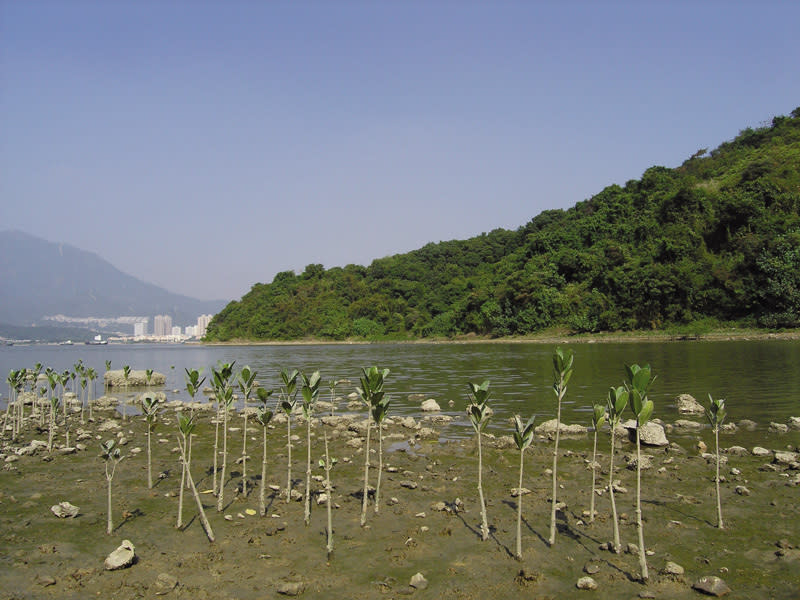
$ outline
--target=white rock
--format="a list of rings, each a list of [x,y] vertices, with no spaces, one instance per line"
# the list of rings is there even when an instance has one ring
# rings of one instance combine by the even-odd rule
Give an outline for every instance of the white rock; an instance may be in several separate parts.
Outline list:
[[[689,394],[680,394],[676,399],[676,404],[678,412],[682,414],[704,414],[705,410],[703,406],[692,396]]]
[[[583,576],[577,581],[576,586],[578,589],[587,590],[596,590],[598,586],[596,582],[593,578],[588,576]]]
[[[115,570],[128,567],[134,563],[135,559],[135,546],[128,540],[123,540],[120,546],[109,555],[105,560],[104,565],[106,570]]]
[[[428,585],[428,582],[424,575],[418,572],[411,577],[409,584],[412,587],[416,589],[426,589]]]
[[[425,412],[433,412],[440,411],[441,409],[438,403],[434,399],[430,398],[421,403],[421,410]]]
[[[66,501],[63,501],[56,505],[51,506],[51,510],[56,517],[63,518],[74,518],[78,516],[80,508]]]

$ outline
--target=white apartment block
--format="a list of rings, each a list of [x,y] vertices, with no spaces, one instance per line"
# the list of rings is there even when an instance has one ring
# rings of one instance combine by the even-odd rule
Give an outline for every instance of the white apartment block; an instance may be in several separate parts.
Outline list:
[[[208,325],[213,316],[209,314],[205,314],[198,317],[196,326],[195,333],[198,338],[201,338],[205,336]]]
[[[155,337],[172,335],[172,318],[168,315],[156,315],[154,319],[154,328],[153,333]]]
[[[134,337],[143,337],[147,334],[147,330],[148,320],[140,321],[134,323]]]

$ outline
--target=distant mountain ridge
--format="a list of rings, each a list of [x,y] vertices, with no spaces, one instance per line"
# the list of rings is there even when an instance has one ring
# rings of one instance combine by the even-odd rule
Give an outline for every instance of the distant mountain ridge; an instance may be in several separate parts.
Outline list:
[[[225,300],[205,301],[174,293],[124,273],[96,254],[67,244],[51,242],[20,231],[0,231],[0,323],[22,326],[41,324],[45,316],[61,314],[70,317],[96,317],[149,316],[151,329],[154,314],[169,314],[176,325],[194,324],[198,315],[218,312],[225,304]]]

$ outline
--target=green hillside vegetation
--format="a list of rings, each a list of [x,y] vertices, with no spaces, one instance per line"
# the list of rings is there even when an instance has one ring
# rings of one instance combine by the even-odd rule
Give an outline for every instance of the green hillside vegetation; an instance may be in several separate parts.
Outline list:
[[[623,186],[612,185],[570,209],[545,211],[515,231],[498,229],[467,240],[430,243],[418,250],[374,260],[368,267],[355,265],[327,269],[311,263],[300,275],[290,271],[277,274],[271,284],[257,284],[239,301],[230,302],[210,323],[207,340],[378,339],[411,339],[473,335],[493,337],[529,335],[553,328],[579,333],[589,332],[655,330],[704,324],[774,329],[800,327],[800,106],[789,116],[775,117],[769,127],[749,128],[711,152],[699,150],[676,169],[656,166]]]

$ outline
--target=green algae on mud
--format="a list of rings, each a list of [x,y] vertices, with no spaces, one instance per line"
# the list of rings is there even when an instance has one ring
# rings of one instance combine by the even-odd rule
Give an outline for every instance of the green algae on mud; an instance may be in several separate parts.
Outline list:
[[[521,593],[536,598],[559,598],[576,594],[575,584],[588,564],[598,566],[596,598],[634,597],[647,588],[659,597],[697,598],[690,584],[703,575],[721,576],[739,597],[795,598],[797,594],[796,572],[800,564],[800,506],[796,470],[772,462],[773,458],[726,453],[722,499],[726,530],[717,530],[713,464],[697,452],[699,439],[711,446],[711,430],[693,433],[670,432],[671,447],[646,449],[654,465],[642,473],[643,514],[651,580],[647,587],[638,582],[637,553],[616,554],[599,549],[612,538],[608,493],[596,497],[596,521],[588,525],[591,437],[562,438],[559,456],[559,540],[553,548],[548,547],[551,441],[538,435],[526,458],[524,486],[531,490],[523,502],[523,560],[513,559],[516,528],[517,451],[507,439],[487,436],[484,446],[484,487],[491,536],[481,543],[476,475],[477,448],[474,439],[441,441],[437,431],[404,427],[398,419],[383,432],[390,451],[385,458],[381,512],[359,527],[363,462],[359,426],[366,415],[343,416],[336,426],[315,421],[312,441],[314,462],[323,455],[322,428],[327,426],[333,457],[335,551],[327,561],[325,505],[312,504],[311,525],[304,527],[302,502],[284,503],[276,490],[267,499],[267,517],[250,516],[247,509],[257,509],[257,494],[235,495],[241,468],[232,461],[224,512],[216,513],[213,494],[201,495],[218,540],[209,544],[198,521],[194,505],[185,500],[183,530],[174,529],[180,478],[174,413],[165,411],[153,439],[153,469],[162,476],[147,490],[145,453],[132,454],[131,449],[145,446],[145,425],[140,417],[102,434],[96,428],[113,414],[97,412],[98,421],[73,429],[87,449],[74,454],[38,453],[5,463],[0,477],[0,598],[153,597],[161,572],[177,577],[178,585],[166,598],[263,598],[288,581],[302,583],[304,598],[385,598],[410,594],[422,598],[514,598]],[[618,450],[616,480],[629,491],[617,493],[623,547],[636,541],[633,489],[636,473],[624,467],[634,445],[625,441]],[[105,480],[98,443],[119,433],[128,440],[114,483],[114,532],[105,536]],[[193,448],[192,471],[201,492],[211,488],[213,426],[202,412]],[[268,484],[278,491],[285,483],[286,445],[281,422],[268,434]],[[762,426],[746,438],[772,450],[798,449],[800,432],[772,433]],[[103,560],[125,538],[135,544],[138,563],[123,571],[103,571]],[[81,508],[76,519],[57,519],[49,507],[66,499]],[[608,453],[599,443],[598,490],[608,484]],[[419,571],[429,582],[427,589],[414,591],[407,583]],[[667,560],[685,567],[683,577],[661,574]],[[721,435],[722,448],[741,445],[739,432]],[[260,434],[254,431],[250,451],[260,455]],[[305,484],[298,478],[293,485],[300,492]],[[316,495],[324,484],[314,481]],[[252,476],[251,489],[260,482]]]

